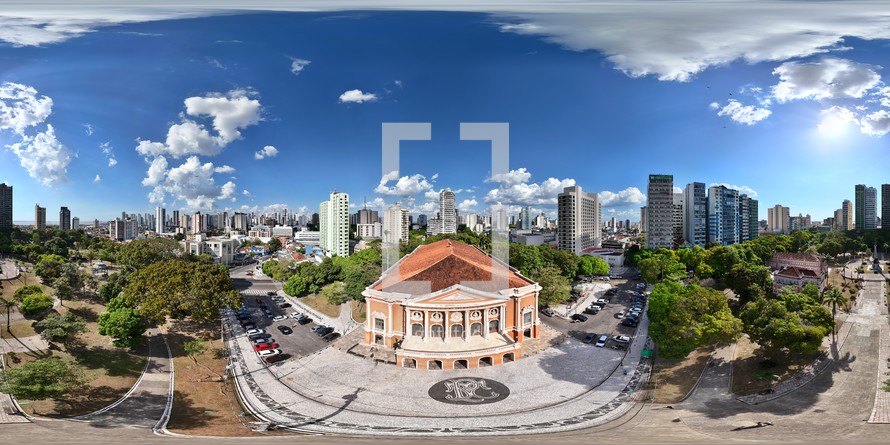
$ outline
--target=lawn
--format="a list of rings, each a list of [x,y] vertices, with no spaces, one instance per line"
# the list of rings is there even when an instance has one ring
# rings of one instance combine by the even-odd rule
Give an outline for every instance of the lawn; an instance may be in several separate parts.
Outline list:
[[[352,309],[352,317],[356,322],[363,323],[366,321],[366,306],[364,302],[360,302],[352,300],[347,304],[350,304]]]
[[[764,350],[750,340],[747,336],[743,336],[738,342],[733,363],[732,392],[739,395],[748,395],[767,389],[771,386],[770,378],[773,384],[791,377],[803,368],[810,365],[821,353],[807,354],[784,351],[776,353],[772,356],[767,355]]]
[[[851,280],[847,278],[846,284],[840,273],[842,271],[838,269],[832,269],[827,279],[827,284],[841,291],[847,299],[848,302],[842,310],[849,311],[853,303],[853,297],[857,292],[856,284]],[[845,283],[847,287],[843,287]]]
[[[688,394],[704,370],[713,348],[708,347],[694,350],[686,358],[679,360],[669,360],[656,355],[651,382],[655,393],[654,398],[655,403],[677,403]]]
[[[10,331],[7,331],[6,326],[5,319],[0,327],[0,338],[9,339],[29,337],[37,334],[32,325],[34,322],[31,320],[20,320],[12,322],[9,326]],[[4,318],[5,316],[5,308],[3,308],[4,312]]]
[[[340,307],[329,303],[325,297],[320,294],[311,294],[305,297],[301,297],[299,300],[303,303],[320,312],[331,317],[338,317],[340,313]]]
[[[201,325],[189,322],[178,321],[167,326],[166,338],[174,357],[175,380],[174,385],[174,400],[168,429],[176,433],[203,436],[242,436],[261,435],[250,430],[246,424],[254,419],[249,416],[241,416],[241,409],[238,403],[233,381],[227,377],[224,381],[226,363],[225,346],[219,336],[219,324]],[[206,348],[204,352],[192,358],[185,353],[183,347],[183,343],[198,338],[204,339]]]

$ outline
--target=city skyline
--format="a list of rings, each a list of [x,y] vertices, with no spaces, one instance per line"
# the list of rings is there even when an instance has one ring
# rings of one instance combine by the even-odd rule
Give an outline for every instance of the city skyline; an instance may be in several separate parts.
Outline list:
[[[22,33],[0,33],[0,58],[9,62],[0,82],[1,181],[15,187],[14,221],[28,222],[36,202],[53,211],[64,205],[82,221],[113,219],[122,211],[152,213],[158,204],[170,211],[261,211],[285,207],[310,214],[336,189],[352,195],[351,212],[360,208],[363,197],[378,211],[399,200],[414,214],[435,215],[440,190],[452,189],[459,213],[490,213],[487,207],[500,201],[517,214],[524,205],[555,219],[557,195],[567,186],[580,185],[599,196],[603,219],[639,221],[649,174],[673,174],[675,193],[694,181],[711,186],[723,184],[759,201],[759,221],[777,203],[819,221],[832,215],[844,199],[854,201],[854,184],[878,188],[890,180],[870,158],[879,155],[890,120],[890,89],[881,78],[887,38],[880,20],[850,25],[849,18],[880,10],[880,5],[858,6],[841,15],[828,4],[799,11],[820,40],[807,40],[807,32],[775,31],[771,35],[791,45],[777,53],[764,55],[765,42],[746,43],[712,30],[731,50],[703,49],[706,54],[690,60],[683,47],[653,59],[635,49],[599,39],[568,21],[568,13],[545,16],[518,4],[517,11],[492,10],[459,3],[450,9],[463,12],[355,12],[267,13],[243,14],[221,9],[175,14],[175,6],[162,4],[142,19],[108,20],[109,26],[87,21],[89,32],[64,32],[52,38],[34,32],[34,24],[16,22],[16,12],[0,13],[0,19],[17,25]],[[432,122],[431,141],[404,142],[400,175],[380,175],[380,124],[401,121]],[[459,123],[476,121],[510,123],[510,173],[491,178],[487,143],[459,141]],[[679,23],[627,38],[649,44],[661,31],[696,38]],[[617,25],[625,29],[640,18],[613,5]],[[749,22],[753,13],[730,20],[728,30]],[[709,17],[716,12],[705,5],[692,16]],[[349,2],[337,2],[323,9],[349,9]],[[586,19],[600,17],[600,11],[586,10]],[[685,8],[663,11],[680,15]]]

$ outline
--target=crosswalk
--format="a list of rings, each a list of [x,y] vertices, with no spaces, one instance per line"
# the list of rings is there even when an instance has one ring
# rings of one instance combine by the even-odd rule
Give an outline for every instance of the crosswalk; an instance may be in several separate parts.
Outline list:
[[[241,291],[241,294],[247,296],[266,296],[268,292],[267,290],[262,290],[250,288]]]

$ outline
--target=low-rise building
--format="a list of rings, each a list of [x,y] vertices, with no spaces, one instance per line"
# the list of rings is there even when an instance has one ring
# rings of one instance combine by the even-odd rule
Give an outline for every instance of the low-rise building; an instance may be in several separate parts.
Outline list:
[[[776,290],[784,286],[794,286],[799,290],[810,283],[815,284],[821,288],[823,281],[823,277],[813,270],[809,269],[793,267],[789,267],[774,273],[773,276],[774,286]]]
[[[188,237],[179,243],[185,252],[195,255],[208,254],[213,260],[216,263],[227,265],[232,264],[234,256],[240,245],[236,239],[217,237],[209,238],[202,234],[195,234]]]

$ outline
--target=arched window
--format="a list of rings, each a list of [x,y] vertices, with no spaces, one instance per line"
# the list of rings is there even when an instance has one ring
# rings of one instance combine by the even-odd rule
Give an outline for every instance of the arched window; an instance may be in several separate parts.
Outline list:
[[[471,326],[471,335],[482,335],[482,324],[477,322],[478,323],[473,323]]]
[[[495,333],[499,332],[499,320],[491,320],[489,323],[489,332],[491,333]]]
[[[430,329],[431,333],[431,337],[436,338],[444,338],[444,329],[442,325],[440,324],[433,324],[435,325],[431,325]]]
[[[411,331],[413,336],[421,337],[421,339],[424,335],[424,329],[422,324],[414,323],[416,324],[412,324]]]
[[[463,337],[463,326],[459,324],[455,324],[450,327],[450,336],[453,338],[459,337]]]

